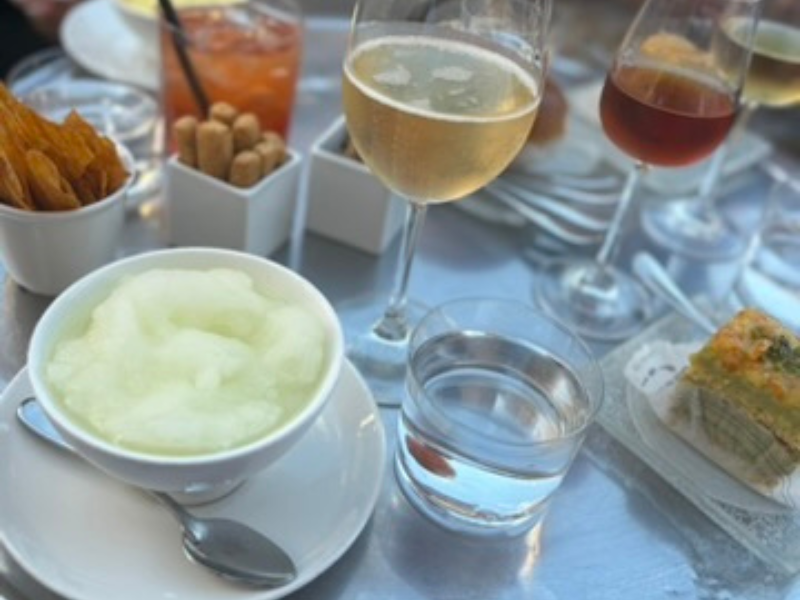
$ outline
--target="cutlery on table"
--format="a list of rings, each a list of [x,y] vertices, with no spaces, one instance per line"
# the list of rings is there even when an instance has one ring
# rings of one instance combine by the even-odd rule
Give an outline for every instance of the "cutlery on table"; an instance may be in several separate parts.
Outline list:
[[[516,212],[530,222],[538,226],[551,235],[572,245],[579,246],[593,245],[599,241],[600,235],[596,230],[590,230],[572,225],[528,204],[506,190],[495,186],[488,186],[485,190],[491,196]]]
[[[296,568],[289,556],[273,542],[260,533],[242,523],[228,519],[199,517],[192,514],[167,494],[148,490],[180,523],[183,530],[183,547],[192,559],[225,579],[251,586],[271,588],[289,584],[296,576]],[[59,433],[50,422],[34,397],[22,401],[17,410],[17,417],[26,429],[53,446],[77,455],[76,451]]]
[[[680,314],[693,322],[707,333],[712,334],[718,329],[711,320],[703,314],[678,286],[663,266],[650,254],[646,252],[640,252],[635,255],[633,262],[633,271],[644,285],[656,296],[666,302]]]

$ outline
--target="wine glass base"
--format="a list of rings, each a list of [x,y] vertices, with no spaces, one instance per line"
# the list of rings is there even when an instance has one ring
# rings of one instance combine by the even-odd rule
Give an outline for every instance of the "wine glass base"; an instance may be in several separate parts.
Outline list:
[[[719,262],[736,259],[743,254],[746,244],[744,237],[722,218],[714,213],[702,214],[697,209],[698,199],[692,200],[679,200],[649,207],[643,210],[641,216],[642,227],[650,239],[663,248],[676,254],[707,261]]]
[[[378,334],[375,329],[376,324],[380,321],[387,303],[386,298],[375,295],[356,299],[337,304],[336,311],[342,322],[345,334],[347,357],[362,375],[374,396],[378,405],[386,407],[400,407],[405,393],[405,382],[408,342],[411,331],[428,309],[424,305],[411,301],[407,304],[405,316],[406,334],[398,339],[389,339]]]
[[[602,269],[593,260],[556,260],[545,266],[542,271],[536,295],[539,305],[552,316],[571,327],[581,335],[595,340],[612,341],[624,339],[640,331],[652,315],[652,304],[646,291],[633,277],[611,266]]]

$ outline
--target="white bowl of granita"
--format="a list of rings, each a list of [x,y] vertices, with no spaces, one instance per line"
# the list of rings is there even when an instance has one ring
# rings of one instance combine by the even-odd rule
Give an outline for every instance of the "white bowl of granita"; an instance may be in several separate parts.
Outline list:
[[[107,265],[74,283],[49,306],[34,330],[28,354],[28,370],[35,394],[52,423],[86,460],[116,478],[138,487],[167,492],[188,503],[209,501],[225,495],[250,476],[279,460],[308,430],[329,400],[343,364],[343,338],[340,323],[329,302],[310,282],[285,267],[255,255],[212,248],[178,248],[145,253]]]

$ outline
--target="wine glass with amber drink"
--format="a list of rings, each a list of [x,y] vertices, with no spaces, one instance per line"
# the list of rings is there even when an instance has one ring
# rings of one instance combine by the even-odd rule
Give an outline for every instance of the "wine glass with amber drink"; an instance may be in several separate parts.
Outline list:
[[[600,115],[603,128],[610,140],[636,162],[627,180],[606,237],[594,259],[567,258],[551,262],[545,270],[538,291],[539,301],[548,311],[564,320],[588,337],[605,340],[623,339],[638,331],[651,315],[650,301],[642,286],[629,274],[614,265],[621,230],[637,192],[639,180],[649,166],[680,167],[693,164],[712,154],[724,141],[735,121],[760,7],[760,0],[647,0],[626,33],[603,87],[600,103]],[[739,23],[741,44],[723,46],[717,43],[725,25],[732,18]]]
[[[742,256],[748,240],[726,220],[716,204],[723,168],[733,146],[744,141],[741,135],[756,108],[787,109],[800,106],[800,3],[796,0],[773,0],[764,3],[752,46],[752,55],[742,94],[742,106],[732,133],[710,161],[696,197],[652,204],[642,213],[642,224],[649,237],[666,249],[706,260],[730,260]],[[733,16],[724,23],[717,41],[720,51],[728,51],[728,47],[746,45],[749,28],[748,21]]]
[[[344,63],[343,104],[349,133],[356,150],[370,170],[391,191],[405,199],[408,207],[395,283],[388,300],[369,299],[336,307],[345,325],[349,357],[362,372],[380,404],[399,404],[402,396],[409,332],[418,315],[406,296],[416,244],[428,205],[460,200],[488,183],[505,169],[525,143],[537,113],[544,76],[544,43],[550,12],[550,0],[434,0],[415,4],[402,0],[358,0]]]

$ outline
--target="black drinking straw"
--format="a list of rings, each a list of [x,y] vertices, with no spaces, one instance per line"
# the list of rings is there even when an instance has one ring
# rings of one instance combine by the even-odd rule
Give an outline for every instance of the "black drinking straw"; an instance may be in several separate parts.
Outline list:
[[[187,37],[174,6],[170,0],[159,0],[159,4],[163,14],[166,19],[170,29],[173,45],[176,51],[182,69],[192,91],[195,101],[204,117],[208,115],[209,103],[208,97],[199,79],[189,56],[187,49]]]

